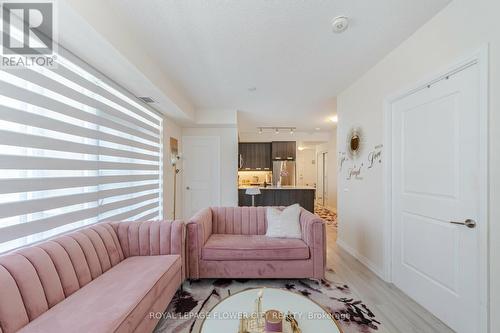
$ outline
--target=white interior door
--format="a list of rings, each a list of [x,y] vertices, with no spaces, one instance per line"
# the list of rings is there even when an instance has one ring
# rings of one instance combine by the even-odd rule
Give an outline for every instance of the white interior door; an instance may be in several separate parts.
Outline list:
[[[324,153],[320,151],[317,155],[317,177],[316,196],[317,204],[324,205]]]
[[[328,153],[326,152],[324,153],[323,154],[323,173],[322,177],[323,183],[322,189],[323,187],[323,206],[327,207],[328,205]]]
[[[479,221],[480,138],[479,79],[479,65],[474,65],[392,104],[393,185],[392,190],[393,252],[392,271],[394,284],[426,308],[454,330],[461,333],[479,332],[480,304],[479,273],[479,227],[487,221]],[[452,220],[461,223],[468,219],[475,220],[477,228],[470,228],[462,224],[452,224]]]
[[[203,208],[220,205],[220,141],[218,137],[205,137],[185,136],[182,138],[183,156],[183,206],[183,219],[188,219]]]

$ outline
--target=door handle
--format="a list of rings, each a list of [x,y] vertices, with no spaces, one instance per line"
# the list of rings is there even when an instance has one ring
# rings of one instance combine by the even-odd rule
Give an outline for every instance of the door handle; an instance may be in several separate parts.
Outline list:
[[[467,226],[469,228],[475,228],[476,226],[476,221],[475,221],[471,219],[467,219],[463,222],[451,221],[449,222],[453,224],[463,225]]]
[[[190,187],[188,186],[186,186],[186,190],[190,190]]]

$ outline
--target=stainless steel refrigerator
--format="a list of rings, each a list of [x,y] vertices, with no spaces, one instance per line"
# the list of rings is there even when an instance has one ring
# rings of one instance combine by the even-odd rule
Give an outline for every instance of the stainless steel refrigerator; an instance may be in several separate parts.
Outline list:
[[[279,180],[282,186],[296,186],[296,178],[295,161],[273,161],[273,185],[277,185]]]

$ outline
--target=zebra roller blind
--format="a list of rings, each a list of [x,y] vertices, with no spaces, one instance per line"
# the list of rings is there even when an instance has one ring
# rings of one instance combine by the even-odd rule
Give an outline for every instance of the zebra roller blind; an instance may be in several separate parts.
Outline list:
[[[0,252],[11,249],[52,236],[59,233],[103,220],[142,220],[158,219],[162,218],[162,117],[135,99],[91,68],[63,50],[57,57],[58,66],[54,68],[34,67],[23,69],[0,70]]]

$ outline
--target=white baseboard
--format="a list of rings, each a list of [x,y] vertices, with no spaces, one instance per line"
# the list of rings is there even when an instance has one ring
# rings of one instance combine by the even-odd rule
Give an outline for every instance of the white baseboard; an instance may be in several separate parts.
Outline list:
[[[359,261],[365,266],[378,276],[380,278],[385,281],[388,281],[385,275],[384,270],[382,270],[378,267],[371,261],[367,258],[356,251],[342,240],[338,238],[336,242],[338,246],[339,246],[345,251],[351,255]]]

